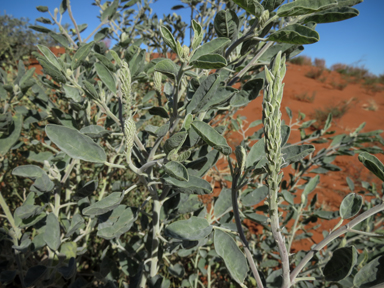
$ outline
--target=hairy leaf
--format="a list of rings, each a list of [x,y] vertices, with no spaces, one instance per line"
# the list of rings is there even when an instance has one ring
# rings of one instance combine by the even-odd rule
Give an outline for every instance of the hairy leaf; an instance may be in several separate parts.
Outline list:
[[[103,149],[97,144],[89,137],[82,134],[78,131],[74,129],[58,125],[48,124],[45,129],[48,137],[63,151],[71,157],[75,159],[79,159],[90,162],[99,163],[104,163],[106,160],[106,155]]]
[[[190,240],[190,241],[202,239],[206,237],[210,234],[212,230],[212,226],[208,222],[206,219],[193,216],[187,220],[180,220],[172,223],[165,228],[165,233],[170,237],[183,240]]]
[[[244,255],[240,250],[233,238],[226,233],[216,229],[214,235],[214,242],[215,250],[218,255],[222,257],[229,272],[232,277],[237,283],[242,284],[244,281],[249,269],[247,263],[246,259]]]
[[[318,42],[320,38],[319,34],[314,30],[308,27],[298,24],[292,24],[281,29],[276,32],[272,33],[269,37],[269,41],[273,41],[294,44],[310,44]]]
[[[220,151],[221,152],[225,155],[229,155],[232,151],[230,146],[227,143],[224,137],[221,135],[213,128],[207,124],[201,121],[195,121],[191,124],[193,128],[204,141],[215,149]]]
[[[323,272],[326,281],[339,281],[347,277],[351,274],[353,267],[356,265],[358,253],[355,247],[351,246],[352,247],[346,247],[340,248],[334,251],[331,258],[324,267]]]
[[[277,10],[277,14],[281,17],[298,16],[317,12],[331,8],[337,5],[338,4],[337,0],[315,0],[317,1],[309,0],[296,0],[296,1],[288,3],[283,5]]]

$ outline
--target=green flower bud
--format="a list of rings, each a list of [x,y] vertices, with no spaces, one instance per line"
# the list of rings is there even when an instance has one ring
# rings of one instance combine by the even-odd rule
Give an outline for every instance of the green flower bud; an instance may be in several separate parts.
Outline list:
[[[154,86],[155,90],[159,92],[160,93],[161,93],[162,83],[162,75],[161,73],[156,71],[155,73],[154,71]]]
[[[132,102],[131,83],[131,74],[128,65],[125,61],[122,61],[122,66],[119,71],[118,75],[120,80],[121,86],[121,90],[123,95],[123,99],[125,99],[126,105],[126,110],[130,112],[130,107],[132,106]]]
[[[134,121],[132,117],[130,117],[125,121],[124,126],[124,127],[126,142],[126,150],[127,156],[130,160],[131,153],[132,147],[133,149],[135,134],[136,136],[136,126]]]

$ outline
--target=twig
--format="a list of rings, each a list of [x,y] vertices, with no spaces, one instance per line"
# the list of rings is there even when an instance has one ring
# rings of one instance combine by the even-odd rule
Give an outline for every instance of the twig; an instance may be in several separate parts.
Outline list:
[[[340,236],[345,233],[350,232],[350,229],[366,219],[383,210],[384,210],[384,202],[383,204],[378,205],[363,213],[333,233],[330,234],[318,244],[309,252],[307,254],[302,260],[299,264],[290,275],[291,283],[293,286],[296,282],[296,277],[305,266],[312,258],[314,254],[322,249],[332,241]]]
[[[70,0],[67,0],[67,7],[69,15],[74,25],[79,42],[81,43],[82,41],[78,27],[78,26],[73,16],[70,3]]]

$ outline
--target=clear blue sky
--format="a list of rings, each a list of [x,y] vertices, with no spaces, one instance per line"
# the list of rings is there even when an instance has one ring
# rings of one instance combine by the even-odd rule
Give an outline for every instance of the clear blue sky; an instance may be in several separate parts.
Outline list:
[[[380,74],[384,74],[384,58],[383,54],[384,40],[384,18],[382,14],[384,10],[384,0],[365,0],[364,2],[355,6],[360,12],[359,16],[345,21],[326,24],[319,24],[316,30],[320,33],[320,42],[310,45],[306,45],[303,54],[315,58],[322,58],[326,60],[326,64],[329,68],[332,64],[339,63],[363,65],[376,75]],[[52,13],[55,7],[59,7],[61,0],[0,0],[0,14],[6,13],[18,18],[23,17],[28,17],[32,25],[35,19],[42,16],[49,18],[47,13],[40,13],[34,8],[39,5],[48,6]],[[92,0],[71,0],[73,13],[75,18],[79,24],[88,23],[88,28],[83,32],[86,37],[99,24],[99,20],[95,17],[100,14],[98,7],[91,5]],[[189,10],[185,9],[174,11],[170,9],[173,5],[182,4],[179,0],[158,0],[153,6],[153,13],[157,13],[160,19],[163,14],[167,14],[175,12],[181,15],[184,21],[189,23]],[[62,23],[71,23],[67,13],[65,12]]]

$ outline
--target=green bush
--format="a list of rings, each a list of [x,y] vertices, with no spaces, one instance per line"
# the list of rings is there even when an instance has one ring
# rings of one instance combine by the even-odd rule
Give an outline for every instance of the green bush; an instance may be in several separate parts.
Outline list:
[[[325,211],[318,207],[316,189],[322,174],[341,169],[332,163],[340,155],[358,156],[363,165],[384,181],[384,166],[372,153],[383,153],[381,148],[365,144],[374,142],[382,144],[381,130],[362,133],[363,124],[351,133],[335,135],[329,130],[333,117],[329,115],[323,128],[310,134],[305,133],[315,120],[304,121],[302,112],[296,121],[288,107],[289,123],[282,122],[280,108],[283,93],[286,58],[295,56],[303,50],[302,45],[319,41],[314,23],[344,20],[358,15],[359,11],[351,7],[361,0],[296,1],[286,4],[282,0],[246,1],[183,1],[172,10],[190,7],[191,19],[186,24],[177,14],[167,15],[161,20],[152,15],[148,1],[94,2],[100,8],[102,25],[88,35],[84,35],[85,25],[79,25],[73,17],[69,0],[65,0],[52,14],[45,5],[36,7],[59,26],[59,34],[39,24],[30,27],[53,38],[66,48],[66,53],[57,58],[45,45],[38,45],[39,53],[33,53],[43,67],[44,75],[35,75],[19,61],[18,73],[12,77],[1,69],[1,128],[0,145],[1,167],[0,222],[1,284],[13,287],[198,287],[334,287],[370,287],[383,283],[382,198],[383,190],[367,183],[364,191],[356,191],[354,180],[346,179],[351,192],[343,200],[338,211]],[[309,250],[293,253],[292,245],[296,240],[310,238],[313,230],[321,228],[310,223],[340,219],[332,231],[323,231],[324,239]],[[231,119],[237,110],[249,104],[260,95],[263,89],[263,118],[246,127],[244,119]],[[224,136],[230,126],[243,133],[244,137],[238,147],[231,147]],[[263,227],[263,233],[247,235],[243,223],[246,218]],[[208,176],[217,175],[223,186],[218,197],[212,196],[213,184]],[[301,134],[301,142],[289,144],[290,129],[297,126]],[[60,18],[68,12],[75,28],[70,31],[61,25]],[[110,51],[102,41],[106,38],[119,39]],[[247,138],[244,131],[262,123],[263,127]],[[231,172],[223,175],[217,167],[220,158]],[[316,152],[313,143],[329,143],[327,147]],[[190,23],[189,47],[183,42]],[[150,61],[148,53],[163,55]],[[210,205],[203,205],[200,198],[211,199]],[[283,179],[282,169],[289,166],[288,175]],[[41,17],[43,23],[51,20]]]

